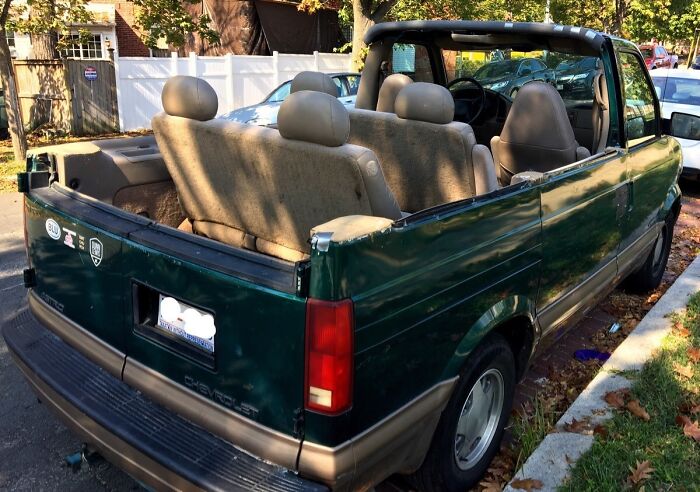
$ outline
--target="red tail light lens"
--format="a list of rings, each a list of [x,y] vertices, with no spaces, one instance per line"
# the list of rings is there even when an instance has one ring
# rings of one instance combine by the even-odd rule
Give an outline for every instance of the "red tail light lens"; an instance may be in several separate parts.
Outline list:
[[[353,361],[353,351],[354,325],[352,301],[348,299],[336,302],[308,299],[306,311],[306,361],[305,404],[307,409],[330,415],[336,415],[347,411],[352,405]]]

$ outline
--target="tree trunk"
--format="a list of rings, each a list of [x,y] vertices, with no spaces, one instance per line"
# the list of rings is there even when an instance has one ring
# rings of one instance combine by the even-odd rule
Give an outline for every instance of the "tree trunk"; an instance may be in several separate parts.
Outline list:
[[[20,108],[10,50],[7,41],[5,28],[0,29],[0,77],[4,91],[5,104],[8,120],[9,131],[11,136],[15,159],[18,163],[26,160],[27,146],[27,142],[20,114]]]
[[[58,49],[57,51],[58,36],[56,32],[37,34],[31,34],[31,41],[32,45],[33,59],[42,60],[55,59],[59,58]]]
[[[351,58],[354,71],[360,71],[364,65],[364,60],[366,56],[366,52],[367,46],[364,42],[364,36],[368,29],[374,25],[375,21],[370,18],[370,13],[363,8],[361,0],[353,0],[353,28],[352,51]]]

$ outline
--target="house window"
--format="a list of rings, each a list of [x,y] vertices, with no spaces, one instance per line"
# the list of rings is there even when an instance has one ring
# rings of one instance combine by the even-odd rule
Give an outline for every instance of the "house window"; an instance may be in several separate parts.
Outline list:
[[[76,58],[80,59],[93,58],[103,58],[102,47],[102,38],[100,34],[89,35],[84,43],[80,43],[80,36],[77,34],[73,34],[69,36],[69,45],[64,51],[64,55],[68,58]]]
[[[15,47],[15,35],[14,31],[6,31],[6,36],[7,42],[9,47]]]

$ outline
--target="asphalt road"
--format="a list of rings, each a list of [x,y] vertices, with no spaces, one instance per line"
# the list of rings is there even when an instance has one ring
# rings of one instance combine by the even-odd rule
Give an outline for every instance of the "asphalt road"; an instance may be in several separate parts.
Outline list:
[[[63,465],[65,457],[80,450],[81,443],[45,406],[41,405],[13,362],[4,342],[0,337],[0,490],[8,490],[121,491],[139,489],[138,485],[129,477],[105,461],[101,461],[91,466],[83,466],[75,473]],[[22,227],[21,194],[0,194],[0,321],[4,322],[12,316],[23,306],[25,293],[22,278],[22,272],[26,265]]]

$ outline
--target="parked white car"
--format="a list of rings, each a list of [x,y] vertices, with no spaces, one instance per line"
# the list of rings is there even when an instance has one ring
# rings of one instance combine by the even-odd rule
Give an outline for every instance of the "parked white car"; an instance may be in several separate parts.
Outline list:
[[[660,101],[663,119],[670,119],[673,113],[683,113],[700,116],[700,71],[676,69],[655,69],[651,74]],[[700,179],[700,141],[677,138],[681,145],[683,154],[683,177]]]

